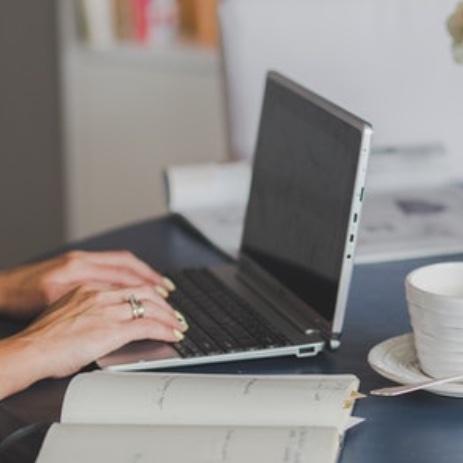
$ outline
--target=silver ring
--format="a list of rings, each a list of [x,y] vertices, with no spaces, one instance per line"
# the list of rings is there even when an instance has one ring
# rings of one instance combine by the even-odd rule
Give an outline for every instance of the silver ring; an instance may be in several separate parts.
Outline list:
[[[139,299],[133,294],[129,297],[128,301],[131,308],[132,318],[134,320],[142,318],[144,318],[145,313],[145,309],[143,305]]]

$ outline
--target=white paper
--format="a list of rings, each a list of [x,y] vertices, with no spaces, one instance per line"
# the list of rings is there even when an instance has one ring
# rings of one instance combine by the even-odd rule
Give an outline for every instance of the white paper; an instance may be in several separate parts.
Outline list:
[[[63,423],[164,425],[225,425],[268,426],[320,426],[337,427],[339,434],[343,433],[351,411],[344,406],[351,393],[358,388],[358,379],[351,375],[248,376],[240,375],[193,375],[162,373],[123,373],[95,372],[79,375],[72,380],[65,397],[61,419]]]
[[[246,204],[249,194],[251,175],[251,168],[249,162],[236,162],[227,164],[211,163],[169,167],[165,173],[169,210],[182,213],[186,211],[208,209],[212,207],[216,209],[225,205],[234,204],[242,205]]]
[[[166,170],[166,184],[169,210],[180,214],[185,218],[206,238],[225,253],[236,258],[238,254],[241,241],[246,206],[249,194],[251,179],[251,165],[247,162],[233,162],[235,163],[221,164],[214,163],[185,166],[175,166]]]
[[[429,189],[405,190],[387,193],[372,193],[366,196],[358,243],[358,252],[356,261],[362,263],[458,253],[463,251],[463,188],[457,185],[451,185]]]
[[[358,417],[354,416],[350,416],[348,420],[345,427],[344,431],[347,431],[361,424],[366,421],[365,418]]]
[[[338,454],[339,440],[336,428],[279,428],[189,427],[170,427],[71,425],[54,425],[48,433],[38,459],[38,463],[151,463],[155,462],[170,463],[259,463],[335,463]]]
[[[392,192],[398,190],[431,189],[445,185],[449,185],[458,181],[457,177],[454,172],[449,154],[444,144],[438,141],[433,142],[398,146],[390,145],[373,148],[369,163],[367,177],[368,190],[372,193],[381,192]]]

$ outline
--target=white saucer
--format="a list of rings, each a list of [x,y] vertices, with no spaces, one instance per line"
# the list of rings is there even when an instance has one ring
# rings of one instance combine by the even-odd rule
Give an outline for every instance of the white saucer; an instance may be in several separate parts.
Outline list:
[[[404,334],[387,340],[377,345],[370,350],[368,357],[368,361],[371,367],[378,373],[384,377],[400,384],[415,384],[433,379],[422,372],[419,365],[413,340],[413,333]],[[427,388],[428,391],[440,395],[454,397],[463,397],[463,383],[450,383]]]

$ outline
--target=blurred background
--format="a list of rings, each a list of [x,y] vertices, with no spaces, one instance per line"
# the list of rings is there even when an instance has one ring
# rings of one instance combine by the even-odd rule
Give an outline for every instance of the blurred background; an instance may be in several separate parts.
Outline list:
[[[15,263],[69,240],[73,240],[130,222],[162,214],[166,209],[161,171],[169,164],[226,159],[223,99],[221,86],[216,9],[216,0],[118,1],[43,0],[39,2],[19,1],[2,2],[0,16],[0,154],[1,158],[0,177],[0,268]]]
[[[38,2],[19,0],[0,3],[0,268],[12,265],[59,245],[132,222],[159,216],[167,211],[163,173],[167,166],[252,157],[266,71],[274,68],[374,123],[376,169],[370,173],[370,185],[400,186],[458,176],[462,173],[463,66],[456,63],[447,24],[459,1],[455,0],[42,0]],[[390,169],[382,160],[406,153],[407,160]]]

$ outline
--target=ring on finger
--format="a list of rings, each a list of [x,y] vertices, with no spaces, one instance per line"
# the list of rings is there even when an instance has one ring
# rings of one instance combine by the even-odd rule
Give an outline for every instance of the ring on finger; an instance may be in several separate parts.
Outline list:
[[[131,309],[132,319],[134,320],[142,318],[144,318],[145,314],[145,309],[141,301],[133,294],[129,297],[128,301]]]

